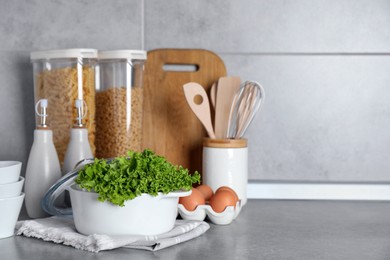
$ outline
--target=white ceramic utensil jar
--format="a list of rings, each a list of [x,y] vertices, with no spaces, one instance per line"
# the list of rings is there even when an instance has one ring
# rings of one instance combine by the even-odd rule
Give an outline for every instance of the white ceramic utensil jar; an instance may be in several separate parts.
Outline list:
[[[237,194],[243,205],[245,205],[247,201],[248,164],[248,154],[247,139],[213,139],[205,138],[203,142],[203,183],[211,187],[214,192],[221,186],[227,186],[233,189]]]

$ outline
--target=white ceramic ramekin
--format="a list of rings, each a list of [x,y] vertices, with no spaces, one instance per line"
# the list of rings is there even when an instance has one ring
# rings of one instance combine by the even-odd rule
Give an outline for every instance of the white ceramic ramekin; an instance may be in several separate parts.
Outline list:
[[[0,199],[20,196],[23,186],[25,178],[21,176],[19,177],[19,181],[5,184],[0,184]]]
[[[16,222],[17,222],[23,202],[25,195],[26,194],[22,193],[19,196],[15,197],[0,199],[0,238],[4,238],[8,237],[13,236]]]
[[[21,169],[22,163],[18,161],[0,161],[0,184],[5,184],[15,182],[17,182],[19,178]]]

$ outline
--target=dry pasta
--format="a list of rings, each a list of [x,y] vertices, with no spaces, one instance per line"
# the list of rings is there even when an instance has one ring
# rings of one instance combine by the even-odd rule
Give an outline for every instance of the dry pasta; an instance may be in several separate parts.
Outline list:
[[[88,66],[84,66],[82,70],[82,91],[79,90],[77,68],[68,67],[42,71],[36,78],[36,94],[37,99],[42,98],[47,98],[49,102],[48,107],[48,123],[53,131],[53,141],[57,151],[61,163],[62,165],[70,137],[70,130],[74,123],[74,119],[76,118],[75,99],[84,99],[87,105],[88,112],[84,120],[85,125],[88,130],[89,137],[89,141],[93,155],[95,151],[95,71],[93,67]]]
[[[117,156],[126,155],[127,150],[140,151],[142,138],[141,134],[142,120],[143,98],[143,89],[140,87],[133,87],[128,93],[126,87],[111,87],[106,90],[96,93],[96,157],[101,158],[109,158]]]

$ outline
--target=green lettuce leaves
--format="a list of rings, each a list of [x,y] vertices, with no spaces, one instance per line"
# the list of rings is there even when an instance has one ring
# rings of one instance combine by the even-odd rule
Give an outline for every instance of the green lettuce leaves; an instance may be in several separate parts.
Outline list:
[[[147,149],[142,152],[138,152],[128,151],[128,157],[117,157],[110,161],[103,159],[95,159],[93,163],[86,165],[79,171],[78,176],[75,181],[81,188],[98,193],[98,200],[103,202],[108,201],[116,205],[123,206],[125,201],[133,199],[143,193],[146,193],[155,196],[160,192],[166,194],[172,191],[187,190],[191,189],[193,183],[200,183],[200,174],[196,172],[190,176],[188,170],[180,166],[171,165],[164,157],[158,155]]]

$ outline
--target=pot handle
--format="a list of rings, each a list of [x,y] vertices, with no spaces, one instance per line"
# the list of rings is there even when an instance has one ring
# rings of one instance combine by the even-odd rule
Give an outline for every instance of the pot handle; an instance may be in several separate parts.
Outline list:
[[[84,159],[77,163],[74,169],[70,172],[65,175],[61,178],[54,184],[48,190],[41,201],[41,206],[44,211],[51,215],[59,216],[72,215],[72,208],[70,207],[64,208],[55,206],[55,202],[58,197],[69,187],[75,183],[74,180],[77,176],[80,169],[86,164],[93,163],[94,159]]]
[[[167,194],[164,194],[165,197],[177,197],[177,198],[181,197],[185,197],[191,195],[192,191],[193,190],[188,190],[190,191],[174,191]]]

